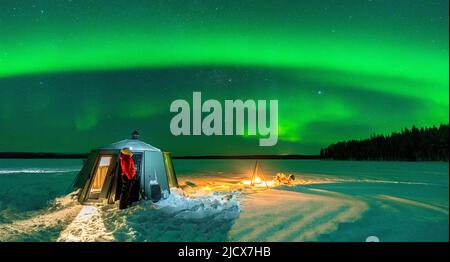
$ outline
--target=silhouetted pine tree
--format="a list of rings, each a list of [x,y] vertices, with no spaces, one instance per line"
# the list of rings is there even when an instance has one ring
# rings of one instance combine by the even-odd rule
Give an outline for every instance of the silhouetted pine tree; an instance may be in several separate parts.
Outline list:
[[[434,126],[430,128],[418,128],[414,126],[410,129],[405,128],[400,133],[394,132],[390,136],[376,135],[372,135],[369,139],[342,141],[331,145],[326,148],[322,148],[320,154],[324,159],[349,160],[377,160],[430,161],[449,161],[449,124],[442,124],[438,127]]]

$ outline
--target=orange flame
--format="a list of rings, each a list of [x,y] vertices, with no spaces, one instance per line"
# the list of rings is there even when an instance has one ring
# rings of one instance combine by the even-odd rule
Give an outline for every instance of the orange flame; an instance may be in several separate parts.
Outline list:
[[[254,178],[250,180],[245,180],[241,181],[242,184],[247,186],[251,186],[256,188],[261,187],[272,187],[276,185],[276,182],[272,180],[265,180],[261,178],[262,177],[256,175],[256,176],[252,177]]]

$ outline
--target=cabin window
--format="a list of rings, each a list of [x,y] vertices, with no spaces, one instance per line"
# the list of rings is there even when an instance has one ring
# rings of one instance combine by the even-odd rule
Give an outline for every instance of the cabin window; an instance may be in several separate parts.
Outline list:
[[[110,166],[112,157],[110,156],[102,156],[96,169],[94,177],[92,181],[91,187],[89,195],[89,199],[98,199],[100,194],[107,175],[108,170]]]

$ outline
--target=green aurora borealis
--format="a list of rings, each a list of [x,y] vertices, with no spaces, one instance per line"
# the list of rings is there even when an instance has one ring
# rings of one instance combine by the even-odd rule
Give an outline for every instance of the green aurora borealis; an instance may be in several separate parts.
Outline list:
[[[66,0],[62,1],[7,1],[0,2],[0,151],[36,151],[81,152],[128,137],[132,130],[139,129],[145,141],[179,154],[317,153],[320,147],[344,139],[367,137],[374,133],[389,133],[411,125],[426,126],[448,122],[449,96],[448,1],[411,0],[407,1],[348,0],[298,1],[89,1]],[[279,99],[279,141],[277,147],[259,148],[256,137],[173,137],[169,129],[170,118],[169,105],[175,99],[191,100],[192,91],[201,91],[205,99]]]

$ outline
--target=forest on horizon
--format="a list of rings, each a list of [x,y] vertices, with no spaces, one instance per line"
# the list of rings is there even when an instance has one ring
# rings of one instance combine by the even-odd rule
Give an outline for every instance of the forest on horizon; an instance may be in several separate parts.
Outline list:
[[[358,140],[350,140],[338,142],[321,149],[320,156],[324,159],[347,160],[373,160],[396,161],[449,161],[449,124],[441,124],[439,127],[435,126],[427,128],[418,128],[414,126],[410,129],[406,128],[398,132],[394,132],[389,135],[372,135],[370,138]]]

